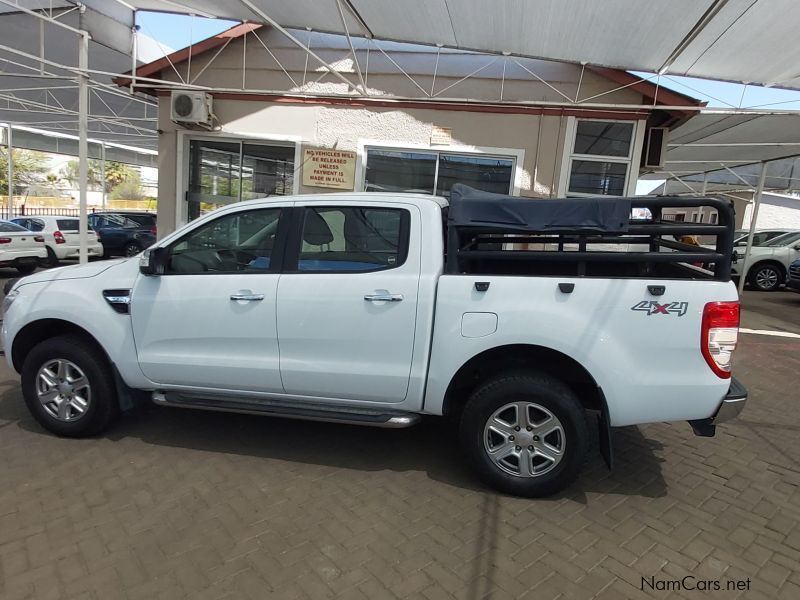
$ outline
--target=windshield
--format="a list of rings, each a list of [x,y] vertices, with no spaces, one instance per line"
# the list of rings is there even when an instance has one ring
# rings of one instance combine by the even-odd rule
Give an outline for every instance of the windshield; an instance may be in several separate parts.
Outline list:
[[[799,240],[800,240],[800,231],[798,232],[793,232],[782,235],[775,238],[764,245],[765,246],[774,247],[783,246],[787,246]]]

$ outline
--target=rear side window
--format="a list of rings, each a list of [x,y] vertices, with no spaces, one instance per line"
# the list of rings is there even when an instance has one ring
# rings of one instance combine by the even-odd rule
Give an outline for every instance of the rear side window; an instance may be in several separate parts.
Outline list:
[[[72,232],[73,231],[79,231],[79,219],[57,219],[57,226],[59,230],[64,231]]]
[[[19,225],[6,221],[0,221],[0,232],[24,232],[29,230]]]
[[[402,265],[407,255],[409,214],[407,210],[391,208],[339,207],[307,207],[304,211],[297,270],[303,272],[360,272],[390,269]]]

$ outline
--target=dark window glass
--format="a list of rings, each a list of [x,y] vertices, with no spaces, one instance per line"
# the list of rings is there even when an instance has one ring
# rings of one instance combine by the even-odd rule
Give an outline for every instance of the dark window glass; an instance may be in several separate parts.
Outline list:
[[[302,236],[302,242],[298,265],[299,271],[370,271],[398,267],[404,261],[403,250],[408,241],[401,238],[406,228],[402,227],[403,216],[407,211],[397,209],[342,207],[327,207],[323,208],[306,208]]]
[[[439,167],[437,187],[437,194],[449,198],[450,190],[455,183],[463,183],[480,190],[508,195],[510,191],[514,162],[510,159],[493,158],[471,155],[458,155],[442,154],[439,158]]]
[[[294,163],[294,148],[290,147],[261,145],[257,144],[243,144],[242,169],[242,200],[266,197],[267,196],[291,194],[293,189]]]
[[[57,225],[58,229],[62,231],[79,231],[79,219],[57,219]]]
[[[0,232],[24,232],[29,230],[24,227],[8,221],[0,221]]]
[[[622,163],[581,160],[572,160],[568,191],[571,192],[584,193],[598,195],[611,195],[618,196],[624,193],[625,182],[627,171],[627,165]]]
[[[582,154],[621,157],[628,157],[633,133],[633,124],[612,122],[579,120],[577,124],[574,150],[574,154]]]
[[[168,273],[177,274],[264,272],[270,271],[272,254],[282,209],[274,208],[239,212],[223,216],[192,231],[171,246]]]
[[[15,219],[10,220],[11,223],[18,225],[24,228],[29,229],[29,219],[19,218]]]
[[[433,194],[435,181],[437,155],[433,153],[370,149],[367,153],[367,161],[365,181],[365,191],[381,192],[385,191],[404,192],[413,192]]]

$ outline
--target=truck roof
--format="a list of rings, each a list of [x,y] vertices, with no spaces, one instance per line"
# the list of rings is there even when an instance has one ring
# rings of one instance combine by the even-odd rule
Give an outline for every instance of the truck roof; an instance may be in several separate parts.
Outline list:
[[[420,193],[388,192],[337,192],[335,193],[310,194],[264,197],[243,201],[243,203],[261,202],[272,200],[286,200],[299,201],[305,203],[323,203],[332,200],[395,201],[402,200],[414,204],[434,203],[441,207],[445,207],[449,204],[447,198]]]

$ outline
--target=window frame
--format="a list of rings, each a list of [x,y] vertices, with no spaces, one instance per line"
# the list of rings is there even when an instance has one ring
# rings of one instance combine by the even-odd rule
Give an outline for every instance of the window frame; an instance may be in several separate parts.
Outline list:
[[[291,206],[283,205],[274,207],[266,206],[253,207],[248,206],[219,215],[212,219],[206,220],[201,218],[196,220],[197,226],[192,228],[179,237],[160,247],[164,249],[167,254],[164,264],[164,272],[159,276],[219,276],[232,275],[236,276],[267,275],[282,274],[285,263],[287,240],[293,210]],[[220,220],[248,212],[253,212],[278,209],[280,212],[273,253],[270,257],[270,265],[268,269],[249,271],[217,272],[182,273],[168,271],[168,267],[172,254],[173,248],[198,230]]]
[[[240,157],[242,144],[258,144],[294,147],[294,171],[292,195],[299,194],[302,177],[300,170],[303,163],[302,152],[302,137],[295,135],[285,135],[266,133],[261,134],[243,133],[233,131],[196,133],[195,131],[179,130],[177,134],[176,170],[175,175],[175,217],[176,229],[190,222],[188,218],[189,212],[189,202],[188,198],[190,167],[190,141],[231,142],[240,144]]]
[[[558,183],[558,197],[598,197],[597,193],[575,192],[569,190],[569,185],[573,161],[577,160],[589,162],[622,164],[626,166],[626,174],[621,196],[608,196],[612,197],[621,197],[635,195],[635,187],[638,176],[638,161],[636,157],[641,155],[646,127],[646,122],[642,120],[622,119],[611,119],[568,116],[563,145],[561,171]],[[627,157],[596,154],[583,154],[574,152],[579,121],[585,121],[628,124],[632,125],[631,139]]]
[[[292,210],[291,220],[281,274],[346,274],[353,275],[386,272],[403,267],[408,260],[410,244],[411,212],[409,208],[389,205],[385,206],[378,204],[373,205],[353,204],[307,204],[295,206]],[[306,210],[313,209],[355,209],[393,210],[400,212],[400,237],[398,249],[398,263],[390,267],[362,270],[299,270],[299,261],[303,240],[302,236]]]
[[[433,191],[431,195],[435,197],[438,184],[439,154],[454,155],[467,155],[492,159],[512,160],[512,173],[509,194],[519,195],[522,184],[522,166],[524,161],[525,151],[521,149],[510,148],[452,145],[434,145],[371,139],[359,139],[358,143],[355,179],[357,192],[365,192],[366,181],[367,153],[369,149],[399,152],[422,152],[436,154],[436,168]],[[372,192],[376,193],[402,193],[400,192]]]

